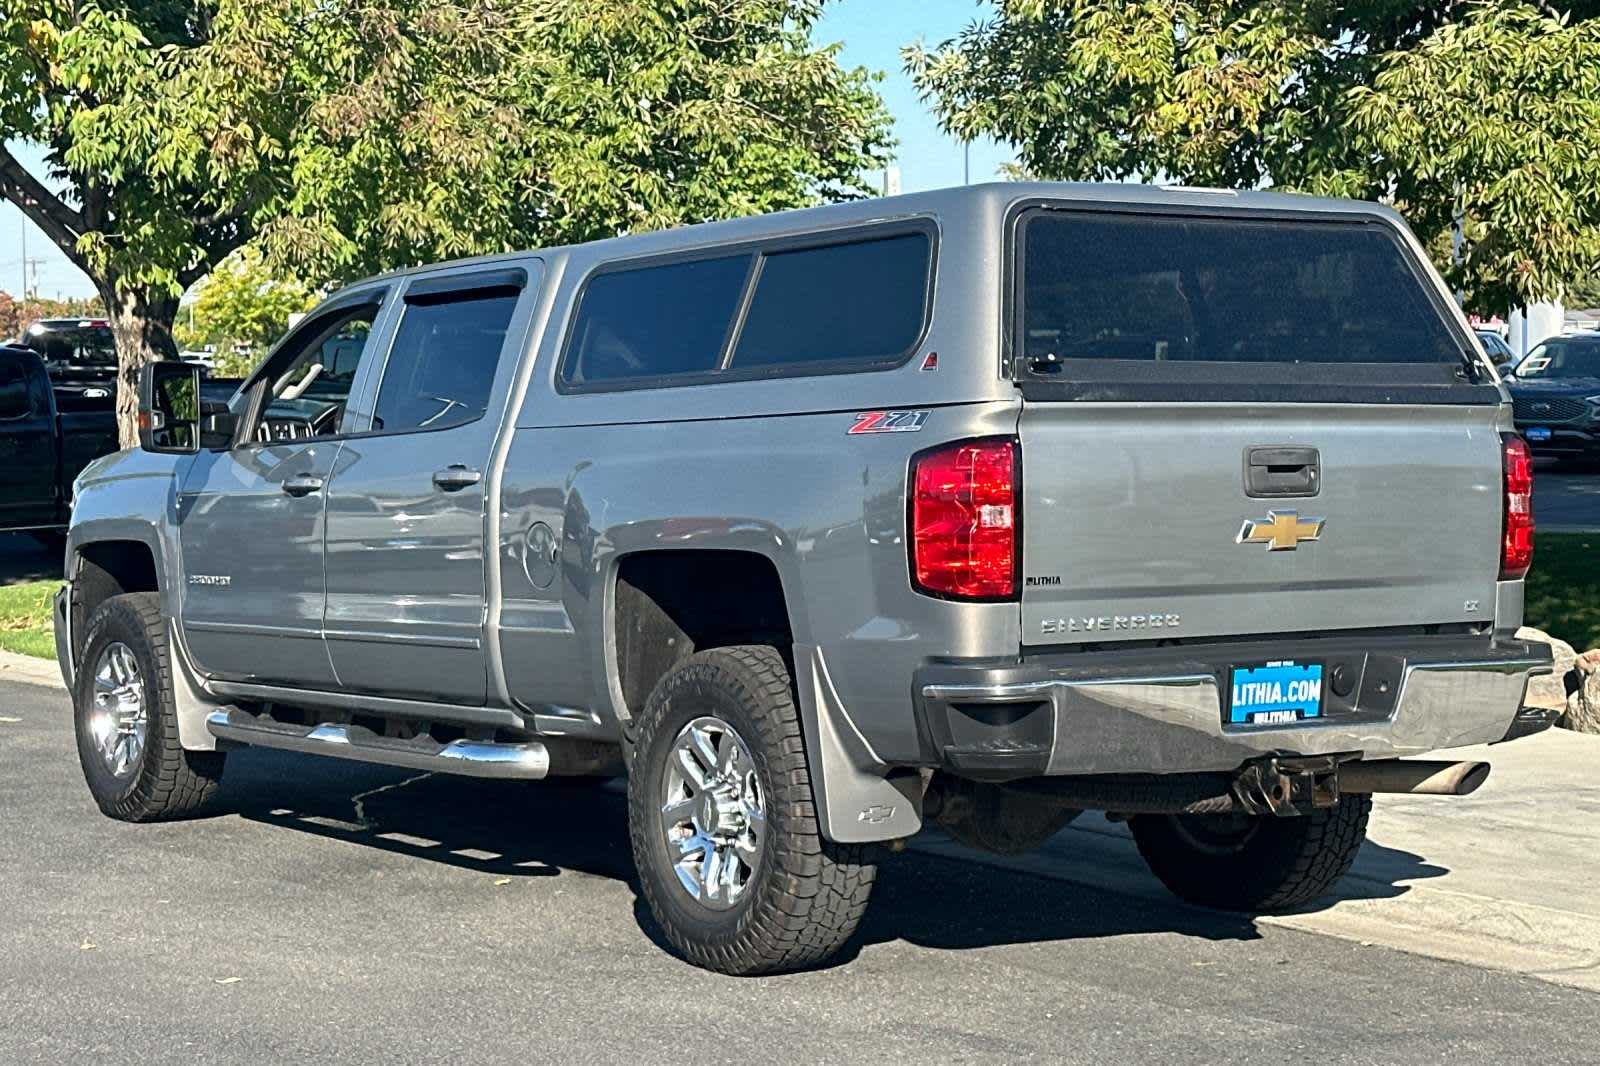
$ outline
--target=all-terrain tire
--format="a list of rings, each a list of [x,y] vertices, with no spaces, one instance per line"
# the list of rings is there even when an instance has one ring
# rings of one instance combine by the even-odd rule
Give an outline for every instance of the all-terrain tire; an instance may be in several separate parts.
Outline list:
[[[815,965],[838,951],[858,928],[876,875],[872,846],[839,844],[823,839],[815,807],[803,736],[787,667],[778,651],[769,646],[734,646],[698,652],[669,671],[657,685],[637,723],[635,756],[628,782],[630,837],[644,898],[671,945],[693,964],[726,974],[747,975],[797,970]],[[758,773],[766,810],[765,832],[758,863],[742,896],[729,910],[711,910],[687,893],[674,871],[660,817],[673,743],[688,723],[710,715],[728,724],[743,739]]]
[[[103,813],[119,820],[134,822],[169,820],[194,815],[207,804],[219,787],[226,756],[220,752],[187,751],[180,745],[173,691],[171,658],[158,593],[129,593],[108,598],[94,611],[87,625],[77,671],[74,699],[74,721],[80,763],[92,796]],[[146,722],[145,743],[135,763],[117,775],[99,752],[91,727],[96,685],[96,667],[108,646],[120,643],[132,653],[142,682]]]
[[[1292,909],[1318,899],[1348,871],[1364,839],[1371,808],[1370,794],[1344,794],[1336,806],[1297,817],[1240,818],[1220,815],[1146,815],[1133,818],[1130,823],[1138,849],[1152,871],[1175,894],[1189,902],[1218,909],[1256,913]]]

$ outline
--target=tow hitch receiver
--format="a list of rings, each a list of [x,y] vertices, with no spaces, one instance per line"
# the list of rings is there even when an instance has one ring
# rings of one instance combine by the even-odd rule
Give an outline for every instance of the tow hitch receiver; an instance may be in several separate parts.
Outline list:
[[[1332,755],[1308,758],[1286,758],[1271,756],[1248,763],[1238,771],[1230,790],[1239,811],[1252,815],[1297,816],[1317,809],[1333,807],[1339,802],[1338,763],[1354,756]]]

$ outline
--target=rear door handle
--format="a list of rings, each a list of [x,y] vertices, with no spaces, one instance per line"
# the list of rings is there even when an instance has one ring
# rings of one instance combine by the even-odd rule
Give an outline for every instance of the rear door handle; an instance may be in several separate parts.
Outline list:
[[[443,492],[455,492],[479,483],[482,476],[480,471],[469,468],[462,464],[454,464],[434,473],[432,481]]]
[[[302,475],[291,476],[282,483],[282,491],[290,496],[299,498],[318,491],[324,486],[324,479],[313,475]]]
[[[1320,490],[1320,455],[1316,448],[1285,446],[1264,446],[1247,448],[1244,474],[1246,495],[1253,498],[1287,498],[1316,496]]]

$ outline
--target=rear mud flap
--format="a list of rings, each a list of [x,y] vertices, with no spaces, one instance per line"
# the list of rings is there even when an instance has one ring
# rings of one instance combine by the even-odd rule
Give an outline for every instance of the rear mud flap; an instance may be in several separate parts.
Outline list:
[[[883,765],[849,719],[833,687],[819,648],[797,644],[794,648],[796,680],[813,794],[823,831],[827,838],[841,844],[887,841],[912,836],[922,829],[922,779],[916,771],[900,771],[888,776]]]

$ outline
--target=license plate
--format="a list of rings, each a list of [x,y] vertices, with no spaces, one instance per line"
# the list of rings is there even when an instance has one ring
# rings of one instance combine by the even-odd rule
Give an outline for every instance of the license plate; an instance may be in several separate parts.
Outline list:
[[[1232,669],[1229,700],[1225,715],[1226,723],[1241,725],[1280,725],[1321,718],[1323,663],[1310,663],[1285,660],[1237,666]]]
[[[1534,427],[1526,429],[1524,436],[1527,440],[1543,442],[1551,440],[1552,432],[1549,428],[1541,427]]]

